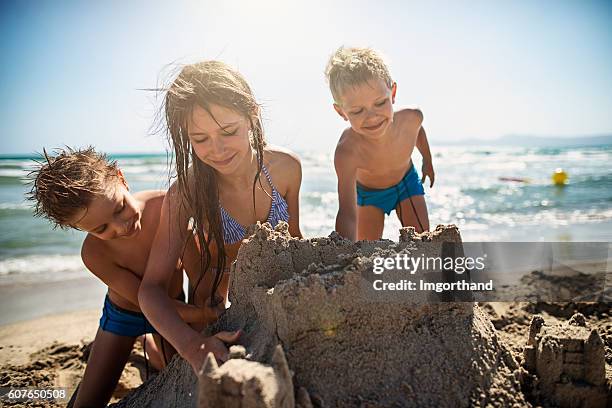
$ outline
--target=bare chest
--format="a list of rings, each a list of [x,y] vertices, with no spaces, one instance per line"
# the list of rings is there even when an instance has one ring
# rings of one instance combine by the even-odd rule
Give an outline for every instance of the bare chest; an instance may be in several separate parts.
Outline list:
[[[401,180],[411,164],[411,156],[415,147],[414,143],[410,143],[409,138],[397,138],[397,140],[387,144],[363,149],[360,153],[361,159],[357,169],[357,181],[366,186],[373,188],[386,188],[395,185]]]
[[[237,223],[244,227],[254,224],[258,221],[263,222],[267,222],[274,199],[274,193],[271,187],[265,179],[261,179],[261,185],[258,181],[255,186],[255,191],[251,188],[247,190],[230,192],[222,192],[220,199],[221,205],[229,216],[233,218]]]
[[[129,270],[138,276],[142,277],[146,268],[150,248],[150,244],[148,245],[137,245],[128,247],[116,248],[114,250],[115,263],[121,267]]]

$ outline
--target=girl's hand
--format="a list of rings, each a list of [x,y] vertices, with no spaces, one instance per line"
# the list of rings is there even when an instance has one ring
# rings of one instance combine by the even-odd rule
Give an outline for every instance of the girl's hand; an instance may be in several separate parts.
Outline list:
[[[426,177],[429,177],[430,181],[430,188],[433,187],[435,176],[433,166],[431,160],[425,160],[424,158],[422,168],[422,178],[421,183],[425,182]]]
[[[206,337],[200,334],[197,335],[190,343],[182,356],[188,361],[197,376],[202,368],[205,358],[211,351],[220,365],[228,359],[228,348],[225,344],[232,344],[236,342],[242,333],[241,330],[231,332],[220,332],[210,337]]]

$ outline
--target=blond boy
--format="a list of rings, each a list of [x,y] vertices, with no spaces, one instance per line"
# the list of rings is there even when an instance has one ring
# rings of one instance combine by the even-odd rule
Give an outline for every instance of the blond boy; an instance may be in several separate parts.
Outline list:
[[[105,406],[110,399],[137,338],[142,338],[153,365],[162,368],[175,352],[173,348],[159,336],[141,312],[138,303],[138,291],[147,262],[152,241],[156,232],[165,191],[144,191],[132,194],[120,169],[103,154],[97,153],[92,147],[79,150],[70,149],[58,150],[54,157],[45,156],[36,169],[31,173],[32,187],[29,197],[35,204],[35,215],[46,218],[61,228],[74,228],[88,233],[82,245],[81,254],[85,266],[108,286],[99,328],[97,332],[82,381],[76,394],[73,398],[75,407],[88,407]],[[188,323],[214,322],[219,310],[189,305],[182,302],[182,268],[178,268],[167,291],[175,300],[174,305],[181,316]]]
[[[350,127],[343,131],[335,151],[334,162],[338,180],[339,208],[336,220],[336,230],[343,236],[352,240],[373,240],[382,238],[385,215],[395,210],[403,226],[413,226],[420,232],[430,228],[422,184],[427,175],[433,187],[434,177],[431,155],[425,132],[422,126],[423,116],[419,109],[409,109],[393,110],[397,88],[382,57],[374,50],[367,48],[347,48],[341,47],[331,56],[326,69],[326,75],[334,101],[334,109],[342,118],[350,123]],[[423,177],[420,181],[411,159],[415,145],[423,156]]]

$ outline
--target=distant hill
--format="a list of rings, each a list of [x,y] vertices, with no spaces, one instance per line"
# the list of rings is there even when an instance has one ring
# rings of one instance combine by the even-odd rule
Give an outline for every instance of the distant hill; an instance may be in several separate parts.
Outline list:
[[[612,135],[589,136],[579,137],[549,137],[525,135],[507,135],[496,139],[486,140],[476,139],[454,140],[440,140],[438,144],[449,145],[453,145],[474,146],[478,145],[499,146],[514,146],[537,147],[551,147],[574,146],[596,146],[612,144]]]

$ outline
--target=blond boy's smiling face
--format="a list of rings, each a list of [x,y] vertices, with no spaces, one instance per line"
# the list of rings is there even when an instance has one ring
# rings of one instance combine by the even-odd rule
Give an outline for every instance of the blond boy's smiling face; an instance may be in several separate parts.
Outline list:
[[[142,211],[137,200],[129,193],[126,183],[122,177],[108,187],[105,193],[96,195],[88,207],[77,212],[73,218],[71,224],[76,228],[87,232],[103,240],[108,240],[122,238],[133,238],[140,232]]]
[[[353,87],[349,87],[342,92],[340,104],[334,104],[334,107],[340,116],[349,121],[353,130],[358,133],[367,137],[378,138],[383,136],[393,121],[393,105],[395,97],[396,86],[395,82],[390,90],[382,79],[374,78],[363,83]]]

